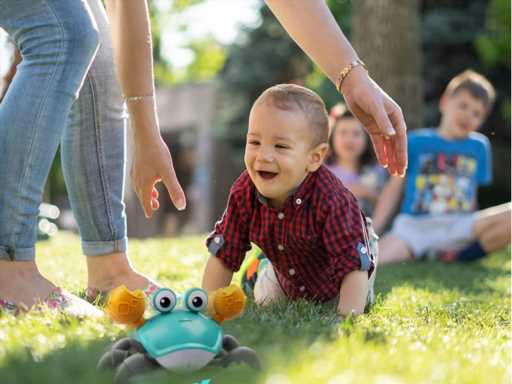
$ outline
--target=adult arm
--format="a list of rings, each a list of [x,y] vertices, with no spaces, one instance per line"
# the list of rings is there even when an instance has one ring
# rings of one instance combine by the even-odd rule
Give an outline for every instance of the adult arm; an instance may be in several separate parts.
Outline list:
[[[372,219],[373,226],[377,234],[382,234],[383,231],[389,220],[395,211],[401,199],[404,182],[404,178],[394,176],[390,178],[384,187],[375,207]]]
[[[360,65],[351,70],[342,85],[342,92],[348,107],[363,124],[369,133],[379,162],[383,167],[387,167],[390,174],[403,176],[407,167],[407,155],[406,124],[400,107],[372,80]],[[267,4],[289,34],[297,43],[316,63],[335,85],[340,71],[353,61],[358,58],[357,54],[350,44],[337,24],[324,0],[266,0]]]
[[[186,205],[185,195],[176,177],[170,152],[160,134],[154,94],[154,82],[151,33],[148,8],[146,1],[134,0],[106,0],[106,7],[109,18],[113,44],[115,65],[123,94],[127,97],[127,104],[134,133],[134,153],[131,171],[131,176],[134,189],[144,210],[146,217],[151,217],[154,210],[159,209],[158,194],[155,188],[157,182],[162,181],[168,190],[171,200],[178,209],[184,209]]]

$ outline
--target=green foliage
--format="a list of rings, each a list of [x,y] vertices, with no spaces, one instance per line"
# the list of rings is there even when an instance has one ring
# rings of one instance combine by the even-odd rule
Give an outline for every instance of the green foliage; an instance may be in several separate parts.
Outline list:
[[[485,64],[489,66],[503,65],[510,67],[510,58],[511,54],[510,45],[510,32],[511,22],[510,18],[511,10],[510,0],[492,0],[488,7],[485,25],[485,30],[478,37],[476,41],[477,48]]]
[[[170,16],[184,11],[190,7],[199,4],[205,0],[176,0],[165,6],[156,6],[154,3],[150,3],[150,9],[153,39],[153,49],[155,81],[158,86],[170,86],[181,83],[203,81],[211,80],[217,75],[224,65],[225,57],[225,47],[221,46],[212,36],[208,36],[192,41],[186,48],[190,49],[194,57],[193,62],[184,68],[175,68],[162,56],[162,35],[165,30],[165,26],[169,25]],[[182,32],[186,32],[187,26],[184,24]]]
[[[207,36],[207,37],[193,41],[188,47],[194,53],[194,61],[183,70],[180,72],[175,70],[177,83],[203,81],[212,80],[219,72],[223,67],[226,57],[225,48],[220,45],[212,36]]]
[[[239,319],[225,323],[226,332],[235,335],[242,343],[255,349],[264,365],[265,371],[257,374],[243,365],[233,365],[226,369],[210,367],[192,374],[175,375],[163,372],[139,379],[138,383],[192,383],[211,377],[211,384],[248,383],[432,383],[510,383],[510,249],[473,264],[447,265],[433,262],[409,263],[379,268],[376,283],[377,301],[368,314],[336,324],[333,307],[300,301],[290,304],[281,302],[264,309],[258,309],[250,302],[243,316]],[[48,311],[16,317],[0,314],[0,376],[2,384],[35,383],[45,384],[64,383],[112,383],[112,373],[96,373],[95,364],[108,345],[126,334],[126,330],[113,325],[107,320],[86,319],[81,321]],[[206,253],[202,237],[191,237],[183,239],[132,241],[130,245],[131,258],[136,268],[179,292],[200,284]],[[75,293],[86,285],[85,262],[77,262],[80,254],[79,239],[73,235],[62,233],[38,247],[38,262],[43,274]]]

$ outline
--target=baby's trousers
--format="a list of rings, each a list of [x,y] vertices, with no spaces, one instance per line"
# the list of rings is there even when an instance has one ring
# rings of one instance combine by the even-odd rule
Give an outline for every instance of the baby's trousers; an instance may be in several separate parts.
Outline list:
[[[61,149],[62,168],[71,206],[78,225],[84,254],[93,256],[126,251],[126,221],[123,201],[125,150],[125,115],[123,102],[113,65],[112,46],[105,12],[99,0],[0,0],[0,27],[7,31],[22,55],[22,62],[18,65],[17,72],[0,106],[0,259],[23,261],[34,260],[38,210],[47,176],[59,145]]]

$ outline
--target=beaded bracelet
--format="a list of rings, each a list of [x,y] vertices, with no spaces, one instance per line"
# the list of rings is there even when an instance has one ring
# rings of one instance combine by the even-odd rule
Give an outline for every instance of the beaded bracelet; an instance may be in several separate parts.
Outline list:
[[[365,64],[362,60],[358,59],[355,60],[351,62],[341,70],[338,76],[336,87],[336,88],[340,94],[341,92],[341,86],[346,77],[348,76],[352,69],[356,67],[357,66],[361,66],[368,72],[367,68]]]
[[[125,102],[136,102],[141,101],[147,98],[151,98],[155,96],[152,94],[149,95],[135,96],[127,96],[123,95],[123,98]]]

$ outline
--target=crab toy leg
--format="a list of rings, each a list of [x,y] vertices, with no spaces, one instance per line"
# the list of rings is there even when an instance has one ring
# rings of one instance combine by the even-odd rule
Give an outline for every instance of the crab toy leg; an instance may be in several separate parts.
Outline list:
[[[254,369],[260,371],[263,369],[255,351],[250,348],[240,345],[236,338],[230,335],[225,335],[223,339],[223,348],[220,354],[215,358],[214,363],[218,364],[225,368],[234,362],[245,362]]]
[[[148,358],[145,354],[141,353],[137,353],[132,355],[125,360],[123,362],[118,368],[114,380],[114,384],[127,384],[132,377],[152,371],[157,369],[161,369],[161,366],[157,362],[153,360]]]
[[[140,353],[144,351],[143,347],[136,341],[128,337],[126,337],[119,340],[112,345],[109,351],[104,354],[100,359],[97,366],[97,370],[114,369],[130,356],[136,353]]]

